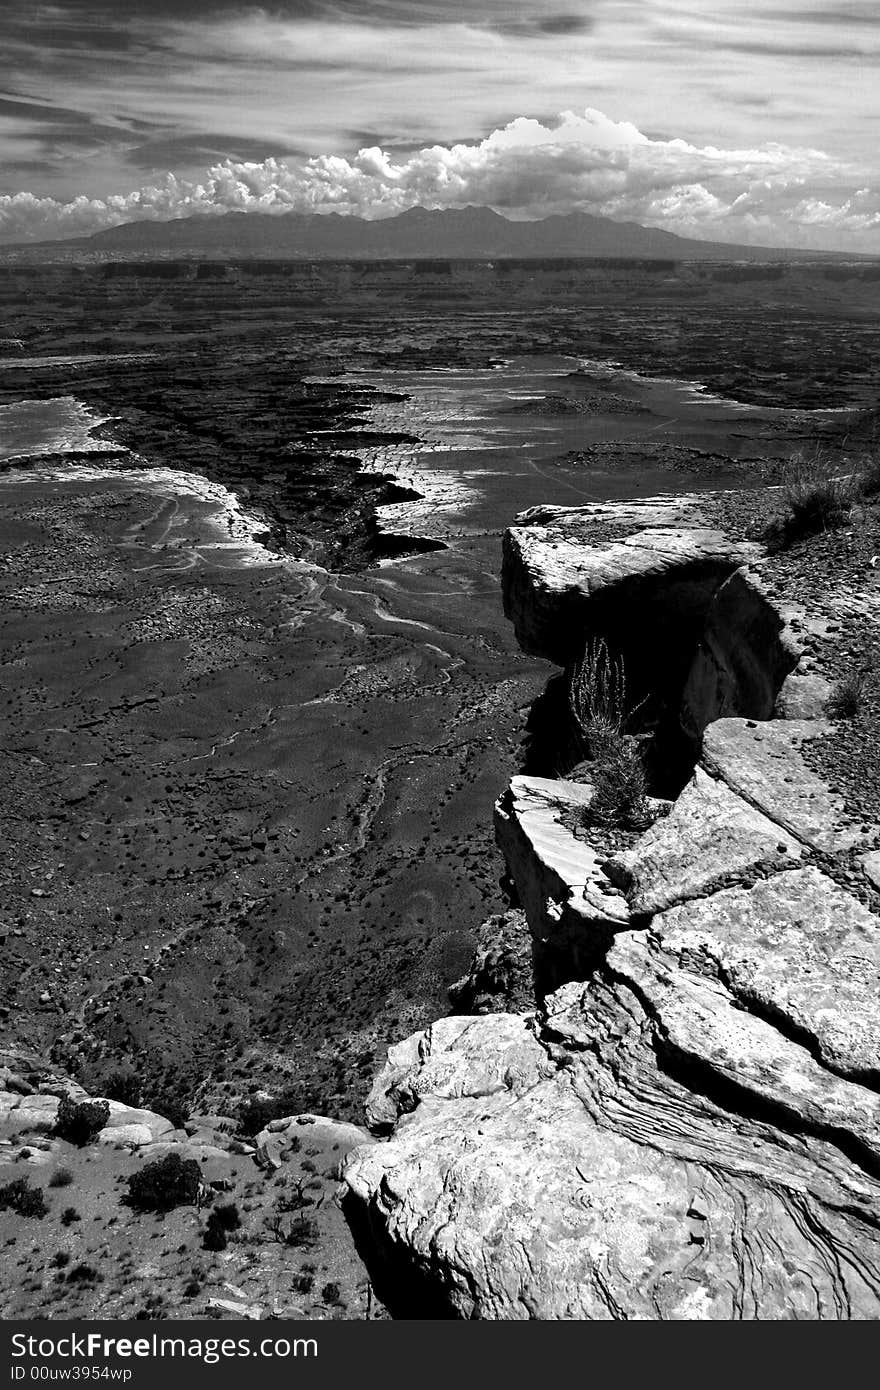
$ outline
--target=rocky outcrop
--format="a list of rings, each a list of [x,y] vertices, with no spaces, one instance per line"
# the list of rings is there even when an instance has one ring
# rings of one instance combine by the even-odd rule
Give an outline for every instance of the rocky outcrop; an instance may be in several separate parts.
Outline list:
[[[534,1007],[535,991],[532,941],[525,913],[520,909],[511,909],[504,913],[493,915],[479,928],[477,948],[467,974],[450,986],[448,992],[454,1012],[462,1015],[526,1011]]]
[[[68,1092],[77,1100],[103,1100],[110,1112],[107,1124],[96,1134],[96,1142],[129,1146],[135,1150],[170,1137],[183,1140],[186,1136],[176,1129],[171,1121],[150,1111],[99,1097],[87,1097],[81,1089],[71,1085]],[[51,1092],[21,1095],[11,1091],[0,1092],[0,1122],[12,1132],[51,1132],[55,1125],[60,1104],[60,1095]]]
[[[758,564],[702,525],[686,533],[680,522],[702,520],[692,503],[664,499],[618,512],[595,508],[534,513],[505,542],[505,599],[523,645],[564,664],[591,631],[612,637],[609,613],[627,628],[629,649],[659,614],[667,625],[679,604],[687,634],[671,654],[680,675],[663,687],[699,759],[670,813],[611,854],[588,830],[591,787],[580,782],[516,777],[496,806],[496,831],[535,943],[539,1012],[444,1020],[394,1047],[370,1097],[369,1118],[388,1140],[352,1154],[345,1169],[349,1200],[374,1277],[393,1310],[473,1318],[873,1319],[880,1315],[880,923],[866,889],[851,890],[859,865],[875,883],[877,827],[854,822],[803,751],[830,728],[822,716],[829,682],[797,642],[805,616],[771,601]]]
[[[696,499],[661,499],[635,508],[628,504],[618,511],[607,505],[566,511],[552,508],[523,514],[521,524],[505,532],[503,556],[503,589],[505,608],[522,649],[565,666],[578,656],[587,630],[612,627],[625,607],[630,622],[657,636],[657,623],[666,628],[670,615],[679,629],[704,621],[714,594],[731,573],[756,554],[755,546],[733,542],[717,529],[700,526]],[[654,523],[633,531],[632,518]],[[691,518],[688,526],[669,524],[672,518]],[[614,527],[608,539],[595,541],[610,524]]]
[[[807,847],[829,854],[843,853],[862,842],[861,827],[847,819],[842,798],[832,793],[822,779],[808,767],[801,750],[805,742],[821,737],[831,729],[828,720],[779,719],[760,724],[753,720],[727,718],[716,721],[705,732],[701,761],[705,768],[720,779],[743,801],[758,807]]]
[[[769,598],[755,566],[736,569],[717,590],[707,611],[705,623],[683,692],[681,715],[684,730],[697,740],[712,721],[735,713],[762,720],[770,718],[783,683],[798,664],[802,651],[782,612]]]
[[[607,966],[591,985],[571,983],[549,998],[537,1025],[513,1015],[464,1020],[410,1040],[410,1067],[395,1076],[385,1096],[401,1117],[391,1140],[354,1153],[344,1172],[369,1244],[371,1273],[392,1311],[405,1315],[419,1308],[466,1318],[686,1319],[876,1317],[880,1314],[880,1241],[874,1217],[880,1184],[864,1165],[877,1154],[877,1094],[827,1072],[805,1048],[737,1006],[696,936],[683,965],[679,943],[632,933],[616,938]],[[767,1065],[770,1041],[777,1061]]]
[[[588,808],[593,792],[588,784],[532,777],[515,777],[495,807],[495,834],[518,890],[536,946],[536,965],[544,990],[568,979],[585,976],[609,945],[612,934],[629,926],[630,910],[623,895],[600,865],[601,854],[594,852],[586,840],[575,835],[573,823]]]

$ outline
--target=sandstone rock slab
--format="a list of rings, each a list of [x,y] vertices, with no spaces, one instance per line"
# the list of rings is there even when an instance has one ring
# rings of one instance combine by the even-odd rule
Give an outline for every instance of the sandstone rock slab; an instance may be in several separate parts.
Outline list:
[[[861,842],[860,828],[846,817],[844,803],[807,764],[800,750],[805,742],[830,732],[831,724],[824,720],[772,720],[760,723],[742,718],[723,718],[712,723],[705,731],[701,760],[705,769],[804,843],[820,851],[832,854],[846,851]]]
[[[656,821],[632,849],[613,856],[607,865],[608,874],[626,890],[631,912],[638,917],[660,912],[677,903],[704,896],[759,871],[778,870],[798,861],[802,852],[799,841],[737,795],[723,781],[715,780],[698,767],[668,816]]]
[[[585,811],[593,796],[592,788],[584,783],[522,776],[514,778],[495,808],[495,837],[504,855],[541,957],[535,961],[539,973],[551,968],[546,957],[552,953],[568,962],[566,978],[588,971],[598,951],[604,948],[611,934],[630,925],[627,902],[600,865],[599,857],[586,840],[575,835],[564,821]]]
[[[709,899],[675,907],[652,921],[652,934],[669,954],[681,956],[699,951],[707,973],[711,968],[724,982],[725,991],[744,1008],[774,1022],[763,1064],[770,1069],[779,1066],[783,1038],[794,1037],[828,1070],[873,1086],[880,1086],[880,918],[816,868],[808,867],[778,874],[749,888],[718,892]]]
[[[519,644],[526,651],[565,666],[579,655],[587,622],[587,610],[612,603],[638,605],[641,596],[662,586],[671,592],[673,581],[692,587],[701,582],[706,590],[704,604],[730,571],[756,555],[756,546],[739,544],[712,528],[659,526],[640,530],[622,539],[584,543],[596,521],[588,508],[580,526],[571,512],[554,524],[512,528],[504,534],[502,586],[506,614],[513,622]]]

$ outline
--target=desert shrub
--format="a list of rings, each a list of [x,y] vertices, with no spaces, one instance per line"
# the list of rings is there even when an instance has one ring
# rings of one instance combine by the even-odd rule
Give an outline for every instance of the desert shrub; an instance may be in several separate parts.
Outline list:
[[[62,1211],[61,1220],[61,1225],[68,1226],[82,1219],[79,1213],[75,1207],[69,1206]]]
[[[212,1213],[208,1220],[203,1236],[203,1246],[205,1250],[218,1252],[224,1250],[227,1246],[228,1242],[226,1233],[221,1226],[214,1222]]]
[[[53,1133],[58,1137],[81,1147],[93,1141],[109,1120],[110,1110],[107,1101],[74,1101],[70,1096],[66,1095],[61,1098]]]
[[[860,462],[858,481],[859,490],[862,496],[867,499],[875,499],[880,492],[880,449],[865,455]]]
[[[275,1214],[268,1222],[269,1228],[277,1241],[288,1246],[300,1248],[310,1248],[317,1244],[319,1237],[318,1223],[313,1216],[302,1214],[290,1220],[286,1227],[281,1214]]]
[[[51,1266],[58,1269],[62,1269],[69,1263],[70,1257],[69,1252],[62,1250],[58,1250],[52,1258],[51,1262]]]
[[[864,488],[858,475],[841,476],[840,469],[846,466],[832,460],[826,451],[817,446],[810,452],[797,452],[785,463],[781,488],[782,508],[766,529],[765,538],[779,549],[788,546],[800,539],[841,526],[849,519],[858,491]]]
[[[98,1271],[88,1264],[83,1262],[78,1264],[72,1268],[67,1275],[67,1282],[72,1283],[89,1284],[101,1281],[103,1277]]]
[[[49,1180],[48,1186],[51,1188],[62,1188],[71,1185],[73,1181],[73,1175],[69,1169],[65,1167],[59,1167],[52,1175]]]
[[[833,719],[845,719],[854,718],[861,710],[865,695],[867,682],[864,673],[856,672],[840,679],[834,685],[826,703],[826,712]]]
[[[210,1212],[203,1238],[204,1249],[218,1251],[226,1248],[228,1233],[238,1229],[241,1225],[241,1220],[238,1208],[235,1202],[214,1207]]]
[[[136,1107],[141,1105],[142,1088],[140,1080],[135,1073],[127,1069],[121,1069],[109,1073],[104,1079],[97,1083],[97,1088],[101,1094],[110,1099],[129,1106]]]
[[[45,1200],[43,1189],[39,1187],[31,1188],[29,1177],[22,1177],[0,1186],[0,1210],[10,1209],[20,1216],[39,1219],[45,1216],[48,1210]]]
[[[628,706],[625,668],[622,657],[612,655],[603,637],[587,641],[582,658],[572,666],[569,678],[569,704],[582,754],[593,758],[597,757],[605,743],[620,736],[633,712]]]
[[[307,1295],[312,1291],[314,1284],[314,1275],[307,1273],[302,1273],[295,1276],[292,1281],[292,1287],[295,1292]]]
[[[276,1096],[267,1098],[253,1098],[243,1104],[239,1109],[236,1117],[240,1132],[245,1135],[254,1135],[275,1119],[314,1110],[320,1107],[320,1098],[312,1093],[300,1091],[285,1091]]]
[[[188,1119],[191,1107],[188,1089],[184,1081],[174,1074],[169,1074],[152,1081],[139,1075],[127,1066],[104,1074],[95,1082],[95,1089],[112,1100],[134,1107],[141,1107],[151,1110],[167,1119],[177,1128],[182,1128]]]
[[[586,813],[588,822],[638,828],[650,823],[646,777],[639,742],[636,738],[626,735],[619,735],[605,740],[599,753],[594,761],[592,773],[593,795]]]
[[[234,1231],[242,1225],[238,1207],[234,1202],[217,1206],[212,1209],[211,1216],[224,1231]]]
[[[179,1154],[169,1153],[159,1159],[147,1163],[128,1178],[128,1192],[123,1199],[127,1205],[137,1210],[146,1211],[167,1212],[180,1205],[196,1204],[200,1179],[199,1164],[193,1159],[182,1159]]]
[[[573,666],[569,680],[569,703],[581,750],[591,760],[587,776],[595,789],[586,816],[587,822],[639,827],[648,822],[647,782],[639,740],[625,731],[640,707],[629,703],[624,660],[610,652],[604,638],[594,638],[586,643],[583,658]]]

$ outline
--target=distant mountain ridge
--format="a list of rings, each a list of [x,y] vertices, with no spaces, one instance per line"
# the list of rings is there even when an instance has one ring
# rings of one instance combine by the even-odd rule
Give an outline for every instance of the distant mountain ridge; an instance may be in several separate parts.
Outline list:
[[[84,249],[128,255],[217,255],[305,259],[375,259],[618,258],[684,260],[829,259],[829,253],[742,246],[687,238],[632,222],[621,222],[580,212],[553,215],[539,221],[514,222],[485,207],[437,210],[416,207],[389,218],[374,221],[337,214],[276,214],[231,212],[217,215],[201,214],[165,222],[130,222],[75,240]]]

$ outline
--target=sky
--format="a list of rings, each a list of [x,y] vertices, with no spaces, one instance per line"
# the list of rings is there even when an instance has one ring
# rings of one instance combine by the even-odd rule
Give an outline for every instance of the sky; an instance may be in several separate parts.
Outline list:
[[[125,221],[228,211],[335,211],[379,218],[413,207],[486,205],[516,219],[580,210],[722,241],[880,253],[880,2],[864,0],[406,0],[271,0],[260,8],[232,0],[3,0],[0,9],[0,242],[80,235]]]

